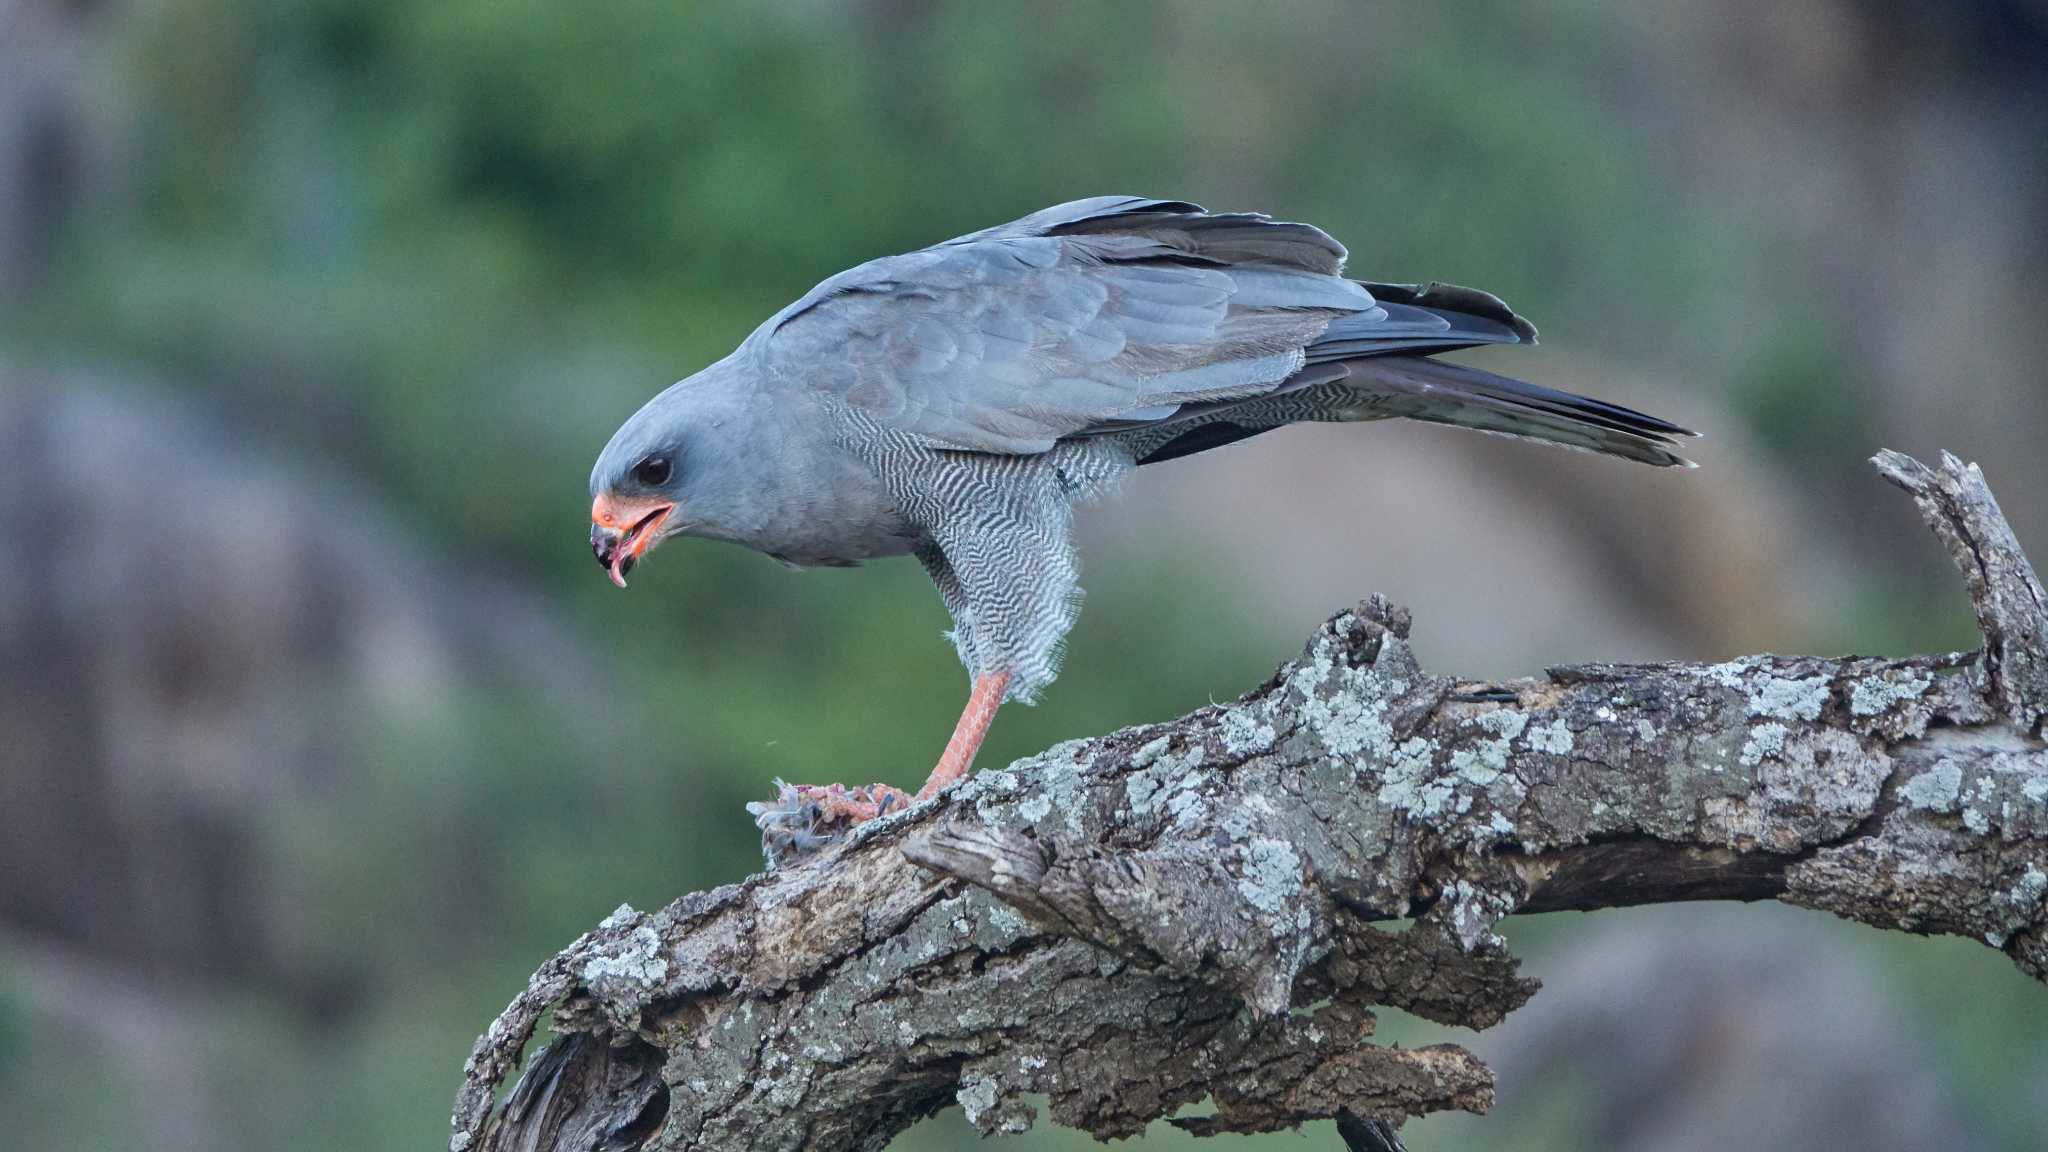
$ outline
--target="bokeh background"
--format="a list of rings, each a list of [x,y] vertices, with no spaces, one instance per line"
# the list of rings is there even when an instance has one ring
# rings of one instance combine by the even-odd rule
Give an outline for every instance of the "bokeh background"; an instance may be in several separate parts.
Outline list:
[[[2022,537],[2048,560],[2048,6],[2037,0],[1586,0],[1408,3],[546,3],[517,0],[0,0],[0,1146],[51,1151],[436,1148],[468,1045],[537,963],[623,901],[647,908],[758,866],[744,804],[774,779],[921,780],[965,690],[938,601],[912,563],[801,574],[718,544],[672,543],[618,593],[587,555],[585,474],[607,434],[649,394],[724,353],[768,313],[832,271],[1090,193],[1143,193],[1317,221],[1349,244],[1361,275],[1486,286],[1541,324],[1545,343],[1483,361],[1706,429],[1701,471],[1675,475],[1418,425],[1297,429],[1145,472],[1083,521],[1090,594],[1064,678],[1037,709],[1005,711],[984,760],[1183,711],[1256,685],[1325,615],[1377,590],[1415,609],[1418,649],[1439,672],[1510,675],[1583,659],[1719,659],[1754,650],[1888,653],[1974,645],[1965,600],[1939,549],[1864,461],[1879,446],[1982,460]],[[1497,1114],[1411,1124],[1416,1149],[2037,1148],[2048,1121],[2048,995],[1980,945],[1885,935],[1775,906],[1699,905],[1510,924],[1547,994],[1472,1045],[1503,1074]],[[951,1113],[900,1139],[910,1152],[967,1146],[972,1133]],[[1043,1127],[1002,1149],[1080,1148],[1083,1138]],[[1338,1148],[1329,1126],[1243,1145]],[[1442,1034],[1389,1013],[1387,1034],[1416,1043]],[[1159,1124],[1136,1148],[1190,1143]]]

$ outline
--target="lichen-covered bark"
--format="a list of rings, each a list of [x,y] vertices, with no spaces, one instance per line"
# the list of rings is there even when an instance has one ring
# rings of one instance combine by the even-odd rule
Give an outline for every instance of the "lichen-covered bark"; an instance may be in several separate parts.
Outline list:
[[[2043,599],[1980,477],[1951,458],[1940,473],[1891,456],[1880,465],[1913,493],[1968,575],[1991,652],[1887,660],[1757,656],[1718,665],[1580,665],[1505,684],[1465,683],[1424,671],[1409,650],[1407,615],[1376,599],[1330,620],[1270,682],[1239,700],[1165,723],[1067,744],[964,782],[924,805],[858,828],[811,857],[645,915],[624,908],[547,964],[477,1046],[457,1108],[453,1148],[877,1149],[914,1121],[955,1102],[984,1133],[1030,1124],[1026,1094],[1046,1095],[1055,1121],[1106,1137],[1126,1135],[1207,1096],[1215,1114],[1175,1122],[1203,1132],[1271,1130],[1344,1113],[1358,1138],[1428,1110],[1486,1108],[1491,1076],[1460,1048],[1394,1049],[1372,1043],[1371,1005],[1391,1005],[1443,1022],[1489,1027],[1534,993],[1491,928],[1512,912],[1707,898],[1777,898],[1885,927],[1973,936],[2048,980],[2048,750],[2038,738]],[[561,1035],[498,1108],[493,1095],[548,1008]]]

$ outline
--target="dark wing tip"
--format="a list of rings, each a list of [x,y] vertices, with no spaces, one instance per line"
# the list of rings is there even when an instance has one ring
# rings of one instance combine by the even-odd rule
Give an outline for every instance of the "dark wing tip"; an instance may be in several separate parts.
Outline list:
[[[1044,209],[1023,219],[1038,224],[1043,235],[1084,234],[1111,229],[1135,216],[1203,216],[1207,213],[1200,205],[1190,202],[1135,196],[1107,195],[1069,202]]]
[[[1538,331],[1532,323],[1517,314],[1500,298],[1481,290],[1436,282],[1423,285],[1358,281],[1377,299],[1420,307],[1479,316],[1507,326],[1523,343],[1538,343]]]

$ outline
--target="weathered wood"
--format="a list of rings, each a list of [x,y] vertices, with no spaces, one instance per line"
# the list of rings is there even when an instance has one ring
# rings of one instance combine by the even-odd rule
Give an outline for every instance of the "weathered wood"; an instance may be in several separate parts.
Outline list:
[[[1900,453],[1885,450],[1872,461],[1886,478],[1912,495],[1928,525],[1944,543],[1965,580],[1985,643],[1985,661],[1995,694],[2017,725],[2036,734],[2048,712],[2048,595],[2004,517],[1980,469],[1944,451],[1939,471]]]
[[[625,908],[545,965],[476,1047],[455,1116],[454,1148],[877,1149],[913,1122],[955,1102],[984,1133],[1030,1124],[1027,1093],[1048,1096],[1054,1121],[1113,1138],[1209,1097],[1216,1113],[1174,1123],[1202,1132],[1271,1130],[1348,1113],[1346,1139],[1371,1140],[1413,1114],[1489,1106],[1491,1074],[1461,1048],[1396,1049],[1371,1043],[1373,1004],[1474,1028],[1492,1025],[1535,992],[1491,928],[1509,913],[1708,898],[1779,899],[1884,927],[1978,938],[2048,980],[2048,748],[2040,740],[2044,630],[2039,587],[1977,472],[1947,458],[1940,474],[1890,454],[1879,465],[1908,491],[1963,565],[1990,652],[1889,659],[1756,656],[1721,664],[1584,665],[1497,685],[1458,682],[1423,671],[1409,649],[1407,615],[1376,599],[1327,621],[1295,661],[1251,695],[1168,722],[1067,744],[965,781],[930,802],[851,831],[775,823],[783,846],[827,845],[786,867],[643,914]],[[550,1007],[562,1038],[532,1062],[508,1105],[493,1109],[495,1092]]]

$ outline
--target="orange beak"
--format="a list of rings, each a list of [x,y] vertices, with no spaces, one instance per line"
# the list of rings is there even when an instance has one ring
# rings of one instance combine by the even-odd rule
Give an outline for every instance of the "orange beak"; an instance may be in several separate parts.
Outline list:
[[[662,527],[674,510],[675,504],[653,498],[624,498],[606,492],[594,500],[591,513],[591,540],[593,552],[601,566],[606,568],[613,582],[621,588],[626,587],[625,575],[659,538]]]

